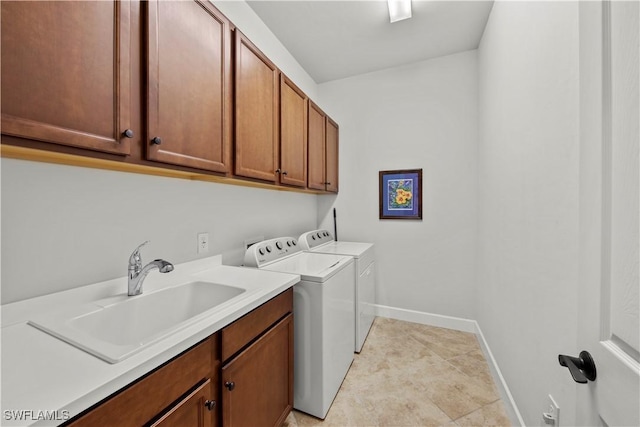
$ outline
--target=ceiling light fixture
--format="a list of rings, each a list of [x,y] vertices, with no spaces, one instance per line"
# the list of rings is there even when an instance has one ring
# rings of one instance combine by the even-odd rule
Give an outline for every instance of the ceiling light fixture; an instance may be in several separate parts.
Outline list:
[[[387,0],[388,4],[390,18],[390,22],[393,23],[402,20],[407,19],[412,17],[411,0]]]

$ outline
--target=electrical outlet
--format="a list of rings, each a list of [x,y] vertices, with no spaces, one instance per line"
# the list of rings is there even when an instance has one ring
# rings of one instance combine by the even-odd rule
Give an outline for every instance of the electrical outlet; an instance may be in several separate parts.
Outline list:
[[[205,232],[201,233],[198,233],[197,238],[197,254],[206,253],[209,251],[209,234]]]
[[[543,422],[542,425],[552,427],[559,427],[559,420],[560,410],[559,406],[551,395],[548,395],[546,406],[546,411],[543,412],[542,418]]]

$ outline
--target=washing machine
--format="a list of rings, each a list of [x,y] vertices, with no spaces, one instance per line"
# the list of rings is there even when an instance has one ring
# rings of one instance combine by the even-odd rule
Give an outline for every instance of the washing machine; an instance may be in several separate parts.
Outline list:
[[[301,281],[293,287],[294,295],[294,408],[319,418],[324,419],[349,369],[354,357],[353,353],[355,332],[355,285],[354,281],[355,265],[353,257],[349,256],[308,252],[302,250],[295,238],[282,237],[256,243],[247,249],[244,259],[244,265],[270,271],[285,272],[300,275]]]
[[[316,253],[353,256],[355,260],[356,272],[355,283],[355,352],[359,353],[362,349],[367,336],[375,318],[375,266],[374,245],[370,243],[335,241],[333,236],[328,230],[314,230],[302,234],[299,238],[299,245],[305,250]]]

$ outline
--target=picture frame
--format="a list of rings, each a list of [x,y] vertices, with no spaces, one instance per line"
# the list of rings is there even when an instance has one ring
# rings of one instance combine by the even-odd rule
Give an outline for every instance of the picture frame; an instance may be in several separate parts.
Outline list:
[[[409,169],[405,170],[395,170],[379,171],[379,219],[422,220],[422,169]]]

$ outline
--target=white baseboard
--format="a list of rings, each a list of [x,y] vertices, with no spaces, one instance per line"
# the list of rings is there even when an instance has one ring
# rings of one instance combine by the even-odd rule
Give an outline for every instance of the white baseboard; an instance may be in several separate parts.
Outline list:
[[[472,320],[435,314],[381,305],[374,305],[376,315],[380,317],[384,317],[432,326],[463,331],[463,332],[476,333],[477,327],[477,323]]]
[[[482,351],[489,366],[492,376],[500,394],[502,400],[505,405],[505,409],[513,425],[524,427],[525,425],[520,413],[501,372],[477,321],[469,319],[460,318],[404,309],[381,305],[374,305],[376,316],[412,322],[432,326],[445,328],[467,332],[476,334]]]
[[[526,426],[503,376],[484,336],[477,321],[474,321],[476,328],[476,333],[479,343],[489,367],[495,383],[498,385],[498,390],[505,405],[505,409],[513,425]]]

